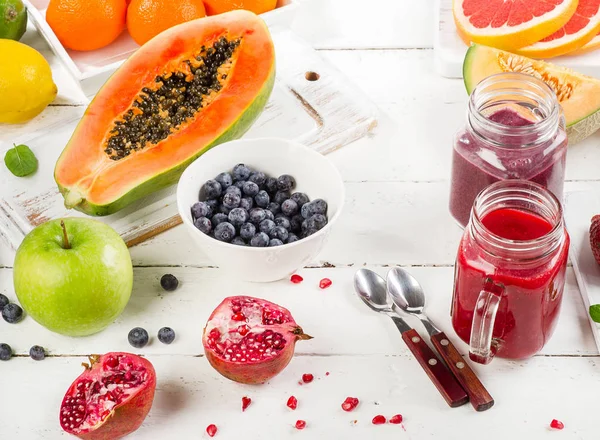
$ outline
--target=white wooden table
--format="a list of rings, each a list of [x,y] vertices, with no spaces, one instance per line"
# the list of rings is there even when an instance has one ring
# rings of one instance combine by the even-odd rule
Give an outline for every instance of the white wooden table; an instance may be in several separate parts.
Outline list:
[[[477,439],[597,439],[600,434],[596,418],[600,388],[599,358],[571,269],[569,273],[563,309],[555,335],[540,354],[528,361],[512,362],[496,359],[489,367],[474,367],[496,400],[494,409],[477,414],[470,405],[449,409],[404,346],[392,321],[371,313],[354,295],[351,278],[358,267],[367,266],[384,275],[390,265],[406,266],[426,287],[431,318],[459,344],[451,326],[449,312],[455,251],[461,232],[447,213],[448,183],[452,135],[464,119],[467,98],[461,81],[442,79],[433,70],[433,2],[408,0],[317,0],[298,15],[294,28],[371,97],[388,115],[376,136],[364,139],[331,155],[347,184],[347,208],[319,260],[300,272],[306,281],[297,286],[286,281],[265,285],[247,284],[227,278],[187,241],[184,229],[178,227],[130,250],[136,267],[133,298],[123,314],[107,331],[85,339],[70,339],[51,334],[29,318],[14,327],[0,321],[0,342],[9,342],[20,356],[0,365],[0,439],[65,439],[58,423],[58,409],[65,390],[80,371],[85,354],[132,349],[127,342],[128,330],[141,325],[154,335],[161,326],[172,326],[178,334],[176,342],[168,347],[155,341],[141,351],[154,363],[159,378],[154,407],[142,427],[130,438],[145,439],[202,439],[210,422],[219,425],[218,439]],[[204,359],[200,333],[210,312],[223,297],[234,293],[260,296],[291,308],[298,322],[316,339],[298,344],[296,356],[288,368],[270,383],[260,387],[242,386],[220,377]],[[568,189],[588,187],[600,190],[600,135],[570,149],[567,169]],[[0,247],[0,291],[12,298],[12,252]],[[391,415],[402,413],[405,426],[373,426],[370,419],[377,414]],[[157,281],[163,273],[173,273],[181,280],[181,287],[173,293],[162,292]],[[39,363],[25,356],[34,343],[48,348],[51,357]],[[344,413],[339,406],[347,396],[357,396],[362,404],[352,413]],[[56,64],[40,37],[31,32],[25,40],[43,51]],[[68,100],[61,96],[46,115],[59,114]],[[311,372],[317,378],[311,385],[298,386],[300,375]],[[284,404],[292,393],[299,399],[298,409],[291,413]],[[565,430],[552,432],[548,425],[554,417],[564,422]],[[325,291],[318,289],[318,281],[327,275],[334,283]],[[253,405],[241,414],[241,396],[251,396]],[[308,421],[304,432],[292,428],[297,418]]]

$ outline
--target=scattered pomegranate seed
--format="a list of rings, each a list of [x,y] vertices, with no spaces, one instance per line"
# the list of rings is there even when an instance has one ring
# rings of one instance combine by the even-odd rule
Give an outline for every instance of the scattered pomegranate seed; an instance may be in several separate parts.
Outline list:
[[[313,374],[303,374],[302,377],[302,381],[305,383],[311,383],[314,379],[314,378]]]
[[[303,430],[306,426],[306,421],[302,420],[297,420],[295,424],[295,428],[299,430]]]
[[[297,408],[297,398],[294,396],[290,396],[288,400],[286,405],[291,409],[294,410]]]
[[[295,274],[291,276],[290,281],[295,284],[298,284],[302,282],[303,280],[303,278],[299,275]]]
[[[399,414],[396,414],[398,415],[394,415],[391,419],[390,417],[389,423],[394,424],[398,424],[402,423],[403,419],[403,416]]]
[[[560,430],[564,429],[564,425],[561,421],[554,419],[551,422],[550,427],[554,429]]]
[[[372,420],[372,424],[377,425],[385,424],[386,422],[386,418],[382,415],[376,415]]]
[[[242,411],[245,411],[250,405],[252,401],[250,397],[245,396],[243,397],[242,398]]]
[[[330,372],[326,372],[325,375],[328,376],[330,375]]]
[[[319,286],[321,289],[325,289],[331,286],[332,285],[332,281],[328,278],[324,278],[320,281]]]
[[[217,432],[217,426],[213,424],[210,424],[206,429],[207,434],[211,437],[214,437]]]
[[[353,410],[357,407],[359,403],[359,399],[357,398],[351,397],[347,397],[343,403],[341,405],[342,409],[347,412],[349,412]]]

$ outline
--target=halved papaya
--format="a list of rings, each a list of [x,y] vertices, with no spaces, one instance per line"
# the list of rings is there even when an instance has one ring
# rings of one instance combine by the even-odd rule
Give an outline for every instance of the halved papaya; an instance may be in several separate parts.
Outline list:
[[[469,95],[481,80],[493,74],[507,72],[518,72],[534,76],[542,80],[553,89],[563,110],[567,125],[567,132],[570,145],[580,141],[592,134],[600,128],[600,80],[575,72],[570,69],[542,61],[532,59],[486,46],[474,44],[469,48],[465,57],[463,67],[464,82]]]
[[[138,199],[177,182],[184,169],[201,154],[220,143],[238,138],[247,131],[263,110],[273,88],[275,76],[275,51],[269,31],[261,18],[248,11],[235,11],[212,17],[203,18],[182,24],[163,32],[140,48],[109,79],[90,104],[55,166],[55,178],[67,206],[95,216],[112,214]]]

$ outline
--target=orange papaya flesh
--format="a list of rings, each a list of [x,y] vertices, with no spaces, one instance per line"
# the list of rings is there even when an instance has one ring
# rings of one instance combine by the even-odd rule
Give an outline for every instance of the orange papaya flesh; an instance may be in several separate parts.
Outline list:
[[[68,207],[96,216],[112,214],[140,198],[177,182],[184,169],[202,153],[219,144],[242,136],[259,116],[266,104],[273,88],[275,76],[275,52],[270,34],[264,22],[253,13],[239,10],[182,24],[163,32],[140,48],[116,71],[93,99],[56,164],[55,179]]]

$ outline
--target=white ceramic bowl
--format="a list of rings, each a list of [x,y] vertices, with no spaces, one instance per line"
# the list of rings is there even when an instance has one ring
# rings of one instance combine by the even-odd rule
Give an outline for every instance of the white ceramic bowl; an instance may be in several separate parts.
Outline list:
[[[177,200],[179,213],[188,231],[201,250],[218,266],[237,278],[248,281],[259,282],[269,282],[285,278],[314,259],[323,247],[332,227],[340,216],[345,198],[345,190],[342,178],[333,164],[324,156],[300,144],[282,139],[265,138],[233,141],[217,146],[201,156],[185,170],[179,182],[177,190]],[[275,247],[257,248],[247,247],[221,242],[201,232],[194,226],[190,208],[198,200],[201,187],[208,180],[225,171],[230,171],[237,163],[243,163],[270,176],[276,177],[283,174],[291,174],[296,180],[297,186],[294,191],[305,192],[311,200],[322,198],[328,203],[328,224],[317,233],[293,243]]]

